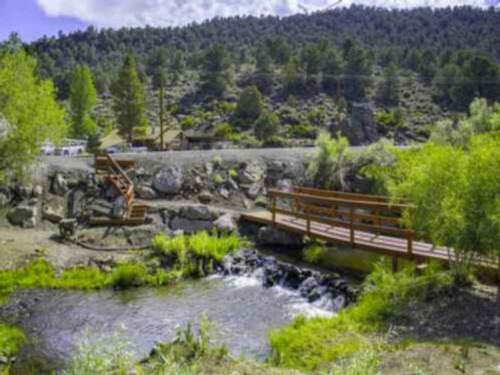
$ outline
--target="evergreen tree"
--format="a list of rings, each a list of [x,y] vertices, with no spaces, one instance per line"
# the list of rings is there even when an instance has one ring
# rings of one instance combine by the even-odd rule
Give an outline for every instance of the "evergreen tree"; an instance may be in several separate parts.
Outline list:
[[[201,78],[203,90],[207,93],[217,97],[222,97],[225,93],[231,83],[231,60],[225,46],[218,44],[213,44],[205,53],[202,64]]]
[[[368,55],[367,51],[356,43],[354,43],[349,45],[349,49],[345,48],[346,54],[346,86],[345,95],[348,100],[362,100],[366,98],[367,93],[367,89],[371,86],[372,82],[371,75],[372,75],[373,63]]]
[[[298,69],[298,65],[295,59],[291,59],[283,69],[283,87],[286,94],[291,94],[295,93],[299,90],[301,85],[301,81]]]
[[[264,110],[258,118],[254,125],[254,133],[257,138],[258,139],[264,142],[266,142],[272,138],[277,133],[279,126],[279,119],[277,115],[273,114],[266,110]]]
[[[235,114],[236,126],[243,129],[249,129],[255,121],[261,114],[264,108],[264,106],[261,94],[256,86],[250,86],[245,89],[240,96]]]
[[[70,106],[72,137],[79,139],[87,138],[97,132],[97,127],[94,121],[91,117],[91,114],[97,102],[97,93],[94,86],[92,74],[88,66],[78,65],[74,71],[71,79],[70,90]]]
[[[332,49],[327,52],[323,66],[323,79],[322,83],[324,91],[331,93],[335,92],[340,95],[339,90],[341,90],[341,77],[344,71],[345,67],[345,63],[341,55],[340,55],[336,49]]]
[[[451,63],[446,65],[438,71],[433,81],[433,93],[434,97],[438,103],[446,105],[450,105],[452,102],[452,98],[451,94],[453,89],[460,80],[461,73],[461,69],[455,64]]]
[[[180,50],[178,50],[175,54],[171,62],[170,68],[172,76],[172,82],[177,83],[184,72],[185,72],[186,68],[186,63],[184,53]]]
[[[395,107],[399,105],[400,99],[400,84],[399,71],[395,64],[390,64],[385,68],[384,73],[384,79],[380,88],[379,95],[381,102],[386,106],[391,107]]]
[[[268,93],[272,88],[274,84],[274,78],[273,76],[274,72],[272,64],[272,60],[265,45],[261,45],[257,48],[256,57],[256,67],[254,81],[255,84],[260,91],[264,93]]]
[[[321,72],[322,62],[322,57],[321,52],[319,47],[315,45],[309,44],[302,51],[301,60],[302,66],[306,74],[306,82],[307,86],[314,89],[318,86],[320,80],[319,76]]]
[[[144,90],[138,76],[135,61],[132,55],[126,55],[123,65],[119,73],[118,79],[114,83],[112,89],[114,102],[113,107],[116,116],[119,133],[131,143],[135,132],[147,126],[147,121],[145,115],[145,107]]]

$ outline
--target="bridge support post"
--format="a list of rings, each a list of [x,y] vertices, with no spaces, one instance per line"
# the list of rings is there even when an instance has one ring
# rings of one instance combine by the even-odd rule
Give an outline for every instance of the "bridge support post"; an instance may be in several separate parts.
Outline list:
[[[393,256],[392,259],[392,269],[393,273],[397,273],[398,271],[398,264],[399,258],[397,256]]]

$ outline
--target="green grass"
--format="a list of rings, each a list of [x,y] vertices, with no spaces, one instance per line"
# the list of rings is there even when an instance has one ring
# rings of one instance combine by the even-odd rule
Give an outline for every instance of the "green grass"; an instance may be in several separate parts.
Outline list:
[[[385,321],[402,307],[412,301],[422,300],[432,290],[437,287],[449,284],[452,280],[448,273],[438,272],[437,267],[429,267],[424,275],[416,276],[414,268],[407,268],[397,274],[393,274],[388,266],[382,263],[377,265],[375,270],[365,281],[364,290],[357,304],[342,311],[338,316],[331,318],[319,318],[307,319],[303,317],[299,317],[290,325],[282,329],[276,330],[270,333],[270,341],[272,350],[271,359],[272,363],[281,367],[309,371],[315,371],[326,364],[354,356],[359,352],[387,349],[386,341],[381,333],[385,331]]]
[[[164,235],[157,235],[153,241],[153,250],[160,256],[169,258],[174,264],[174,270],[180,272],[185,276],[202,276],[211,270],[214,262],[221,263],[225,256],[237,250],[240,246],[240,240],[236,234],[213,234],[203,231],[191,236],[179,235],[170,238]]]
[[[0,324],[0,356],[10,358],[16,355],[24,343],[26,338],[23,332],[18,328],[3,324]]]

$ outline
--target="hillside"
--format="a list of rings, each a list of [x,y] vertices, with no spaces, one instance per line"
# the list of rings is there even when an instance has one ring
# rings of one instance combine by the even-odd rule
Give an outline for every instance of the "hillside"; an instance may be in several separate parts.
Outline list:
[[[242,127],[235,117],[235,105],[243,90],[250,85],[256,85],[262,94],[266,109],[279,118],[279,126],[271,141],[266,142],[273,146],[310,144],[321,128],[346,134],[353,144],[368,144],[382,137],[392,138],[398,143],[425,140],[429,132],[429,127],[453,112],[464,113],[475,96],[495,100],[500,97],[500,11],[493,9],[483,10],[466,7],[441,9],[420,8],[411,10],[393,10],[353,6],[348,8],[319,13],[286,17],[244,17],[224,18],[180,28],[139,28],[97,31],[93,28],[54,38],[44,38],[30,45],[29,50],[39,59],[39,70],[42,76],[54,80],[61,100],[68,99],[70,74],[78,64],[88,65],[93,71],[95,85],[102,99],[94,116],[101,129],[109,129],[114,121],[110,92],[126,54],[131,53],[135,58],[140,79],[146,87],[148,116],[151,124],[157,124],[159,115],[158,76],[167,76],[167,104],[170,115],[169,126],[212,133],[220,125],[229,123],[241,135],[232,141],[253,146],[261,144],[252,134],[253,123]],[[220,77],[224,82],[218,93],[210,92]],[[210,51],[213,46],[221,46],[221,51]]]

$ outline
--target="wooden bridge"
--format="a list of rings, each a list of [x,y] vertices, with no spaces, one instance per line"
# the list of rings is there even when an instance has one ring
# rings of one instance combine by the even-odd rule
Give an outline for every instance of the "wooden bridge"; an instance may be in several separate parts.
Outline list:
[[[432,260],[446,262],[456,259],[452,249],[442,247],[438,247],[426,241],[424,235],[405,228],[402,223],[402,213],[406,210],[413,209],[411,205],[405,202],[393,203],[386,197],[321,190],[298,187],[294,187],[289,192],[270,190],[270,209],[266,211],[258,211],[242,215],[244,219],[248,221],[272,226],[287,231],[305,235],[329,242],[360,249],[392,257],[394,261],[393,265],[397,270],[397,262],[399,258],[411,260],[422,263]],[[498,260],[482,257],[476,259],[476,265],[482,268],[498,268]]]

